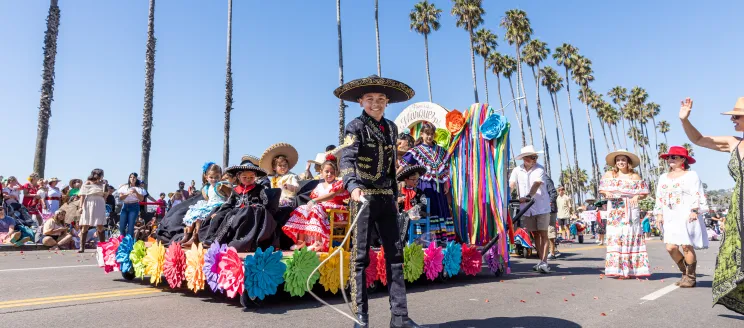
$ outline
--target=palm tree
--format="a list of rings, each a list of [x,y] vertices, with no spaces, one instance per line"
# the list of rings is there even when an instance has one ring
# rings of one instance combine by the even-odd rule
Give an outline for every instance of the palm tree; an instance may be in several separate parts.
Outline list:
[[[520,56],[521,46],[530,40],[533,31],[530,25],[530,22],[524,11],[517,9],[507,10],[500,24],[500,26],[506,29],[505,39],[507,40],[510,45],[516,45],[516,52],[518,87],[521,87],[521,92],[520,96],[524,98],[525,111],[530,139],[530,143],[534,145],[527,98],[524,86],[523,77],[521,66],[522,61]],[[521,100],[517,101],[521,108]]]
[[[379,27],[378,20],[378,0],[375,0],[375,27],[376,35],[377,65],[377,74],[378,76],[382,76],[381,71],[381,66],[380,45]]]
[[[572,109],[571,100],[570,85],[569,81],[571,80],[571,69],[573,71],[574,63],[578,57],[578,49],[570,44],[564,43],[557,48],[552,56],[554,60],[556,60],[557,64],[564,66],[566,75],[566,90],[568,97],[569,117],[570,117],[574,158],[574,168],[578,168],[578,152],[576,144],[576,140],[575,123]],[[557,101],[557,95],[556,97],[556,103]]]
[[[489,103],[488,89],[487,78],[487,60],[488,56],[493,49],[497,46],[497,35],[493,34],[490,30],[482,28],[476,31],[474,41],[474,48],[476,53],[483,58],[483,68],[485,87],[486,103]]]
[[[658,145],[659,147],[659,152],[660,154],[664,154],[668,152],[668,144],[664,142],[663,142]],[[661,161],[660,165],[658,166],[661,168],[666,168],[667,166],[665,161]]]
[[[643,88],[636,86],[631,89],[626,110],[628,118],[633,126],[637,127],[639,133],[644,137],[646,136],[643,130],[643,123],[645,120],[644,111],[646,102],[648,98],[648,94]],[[637,144],[643,153],[645,153],[645,145],[643,143]],[[633,141],[643,141],[642,137],[637,138]],[[641,170],[645,172],[647,168],[642,165]]]
[[[452,15],[457,17],[456,26],[464,28],[469,33],[471,62],[471,68],[473,81],[475,102],[479,104],[477,88],[477,82],[475,69],[474,48],[474,35],[473,31],[484,22],[483,17],[485,15],[485,11],[482,6],[482,0],[453,0],[453,7],[451,11]]]
[[[658,150],[657,130],[656,127],[655,117],[659,115],[660,113],[660,105],[654,102],[649,102],[646,107],[647,109],[647,113],[652,121],[654,130],[654,142],[656,146],[655,148]]]
[[[579,57],[574,64],[574,74],[573,78],[577,85],[581,86],[580,94],[580,98],[586,107],[586,112],[590,142],[590,148],[593,165],[593,181],[598,181],[599,171],[599,164],[597,156],[596,147],[591,120],[591,116],[589,110],[589,106],[591,99],[591,93],[595,93],[589,88],[589,83],[594,80],[591,60],[584,57]],[[596,182],[593,186],[594,196],[597,197],[598,193]]]
[[[339,61],[339,86],[343,85],[344,82],[343,71],[342,39],[341,25],[340,0],[336,0],[337,22],[338,45]],[[339,146],[343,143],[345,128],[345,110],[346,106],[343,100],[341,98],[339,101]]]
[[[545,168],[549,177],[551,175],[550,164],[549,147],[544,126],[544,117],[542,111],[540,96],[540,80],[539,76],[540,68],[540,63],[548,57],[550,51],[547,47],[546,43],[536,39],[535,39],[528,42],[525,46],[522,53],[524,61],[531,69],[536,86],[536,102],[540,127],[543,146],[545,152],[544,161]]]
[[[606,123],[604,119],[606,115],[605,108],[604,104],[607,103],[602,99],[603,95],[595,92],[591,96],[590,100],[590,105],[589,103],[590,108],[594,109],[602,130],[606,146],[607,152],[608,154],[610,151],[609,140],[606,133],[605,124]]]
[[[559,154],[559,158],[561,167],[561,171],[563,171],[562,161],[560,155],[560,151],[561,139],[563,146],[563,152],[565,155],[567,160],[567,164],[570,168],[570,160],[567,148],[566,139],[561,120],[557,99],[557,93],[564,87],[563,79],[555,69],[549,66],[540,69],[540,76],[542,76],[541,84],[546,87],[549,92],[556,122],[556,133],[559,146],[558,148]]]
[[[55,66],[60,19],[60,11],[57,0],[51,0],[47,20],[47,28],[45,32],[43,52],[44,56],[40,103],[39,110],[37,136],[34,158],[33,171],[44,177],[46,158],[46,152],[49,127],[49,122],[51,115],[51,105],[53,98],[55,71]]]
[[[670,130],[670,124],[665,120],[663,120],[658,123],[657,127],[659,130],[663,135],[666,143],[668,144],[667,137],[667,135],[666,135]],[[661,154],[661,148],[659,151],[660,151]]]
[[[511,77],[517,68],[517,64],[515,59],[507,55],[503,55],[502,59],[503,61],[503,75],[508,79],[509,83],[512,99],[516,99],[516,98]],[[517,108],[517,101],[514,101],[513,104],[515,112],[515,115],[519,124],[522,140],[522,147],[525,147],[527,145],[526,140],[525,129],[523,123],[521,108]]]
[[[487,65],[497,77],[497,88],[499,99],[501,109],[504,107],[501,92],[500,83],[501,73],[503,72],[504,68],[503,56],[499,53],[494,51],[489,54],[487,60],[486,58]]]
[[[618,145],[622,148],[622,144],[620,140],[620,136],[617,132],[617,124],[620,119],[619,112],[609,103],[605,101],[603,104],[604,108],[603,111],[604,115],[603,120],[608,126],[613,144],[614,149],[618,149]],[[616,129],[613,133],[613,126]],[[617,135],[617,144],[615,141]]]
[[[567,168],[561,172],[559,182],[566,188],[568,193],[577,196],[577,202],[574,202],[574,204],[582,202],[582,195],[589,191],[586,185],[588,181],[588,176],[586,170],[580,169],[576,170],[576,169]]]
[[[148,30],[148,36],[146,50],[145,91],[143,117],[142,147],[140,176],[145,186],[148,184],[149,166],[149,160],[151,148],[151,138],[153,114],[154,81],[155,65],[155,61],[156,39],[154,35],[154,22],[155,0],[149,0]]]
[[[428,43],[428,35],[433,31],[439,30],[440,26],[439,20],[442,10],[438,9],[434,4],[425,0],[416,4],[415,4],[409,16],[411,21],[410,28],[420,34],[424,35],[425,47],[425,53],[426,69],[429,97],[429,102],[432,102],[432,97],[430,73],[429,66]]]
[[[627,89],[620,86],[615,86],[606,94],[611,98],[613,103],[618,106],[619,113],[622,114],[623,110],[623,104],[627,99]],[[623,131],[627,131],[625,125],[625,121],[624,116],[621,120],[623,125]],[[626,149],[628,148],[627,141],[627,137],[626,139],[623,135],[623,139]],[[620,136],[618,134],[618,139]]]
[[[232,0],[228,0],[228,11],[227,34],[227,48],[226,71],[226,80],[225,84],[226,88],[225,103],[224,141],[223,156],[223,167],[227,168],[229,163],[230,145],[230,125],[231,127],[230,118],[232,109],[233,97],[232,93],[233,89],[233,85],[231,67],[231,56],[232,16]]]

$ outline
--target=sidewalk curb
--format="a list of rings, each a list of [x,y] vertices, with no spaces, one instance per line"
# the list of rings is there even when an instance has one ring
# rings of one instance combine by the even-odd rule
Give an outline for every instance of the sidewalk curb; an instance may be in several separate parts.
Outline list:
[[[7,244],[3,244],[1,245],[0,246],[0,252],[7,252],[24,251],[45,250],[49,249],[50,247],[40,244],[28,245],[24,245],[17,247]]]

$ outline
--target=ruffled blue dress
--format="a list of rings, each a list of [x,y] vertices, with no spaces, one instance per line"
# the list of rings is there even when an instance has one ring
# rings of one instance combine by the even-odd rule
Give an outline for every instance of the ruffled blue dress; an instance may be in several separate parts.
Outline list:
[[[206,185],[201,191],[207,195],[208,200],[200,200],[195,204],[190,206],[183,219],[184,226],[190,226],[197,220],[204,220],[215,209],[219,207],[225,202],[226,198],[217,191],[217,186]]]

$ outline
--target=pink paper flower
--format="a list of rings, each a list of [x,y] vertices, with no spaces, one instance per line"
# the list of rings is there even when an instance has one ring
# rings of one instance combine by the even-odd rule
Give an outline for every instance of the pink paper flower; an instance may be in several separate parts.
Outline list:
[[[439,274],[443,269],[443,256],[442,248],[436,246],[435,242],[431,242],[428,247],[424,251],[424,272],[429,280],[435,280]]]
[[[107,273],[114,271],[119,271],[119,266],[116,260],[116,252],[123,237],[120,236],[116,238],[110,238],[108,242],[98,242],[96,251],[97,259],[99,267],[104,268],[104,271]]]
[[[226,291],[228,297],[233,298],[237,295],[243,293],[244,289],[244,280],[245,280],[243,263],[234,247],[228,247],[226,252],[222,256],[218,265],[220,270],[218,281],[218,286]]]
[[[475,245],[469,246],[471,245],[463,244],[462,247],[462,256],[461,269],[466,275],[470,275],[474,276],[478,274],[481,270],[482,262],[482,257],[479,251],[477,250]]]
[[[186,259],[185,254],[180,244],[181,243],[171,243],[166,252],[163,273],[171,289],[179,288],[185,277]]]

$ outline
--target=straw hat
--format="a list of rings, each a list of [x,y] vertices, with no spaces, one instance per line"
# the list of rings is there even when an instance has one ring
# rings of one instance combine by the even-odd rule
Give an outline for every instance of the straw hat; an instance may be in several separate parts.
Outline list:
[[[740,97],[735,104],[733,109],[730,111],[724,112],[720,114],[724,115],[744,115],[744,97]]]
[[[605,159],[608,166],[615,167],[615,158],[620,155],[624,155],[630,159],[630,163],[629,164],[631,168],[637,166],[640,162],[640,158],[636,155],[624,149],[619,149],[615,151],[608,154]]]
[[[60,180],[56,177],[52,177],[52,178],[48,180],[48,183],[59,182]]]
[[[527,145],[529,146],[522,147],[520,151],[520,154],[515,157],[515,160],[520,160],[525,157],[527,156],[538,155],[543,153],[543,151],[536,151],[533,145]]]
[[[346,101],[354,102],[358,102],[363,95],[369,93],[382,93],[386,95],[390,103],[404,102],[411,99],[415,94],[413,89],[407,85],[401,82],[392,79],[380,77],[376,75],[372,75],[364,78],[353,80],[335,89],[333,93],[336,97]]]
[[[315,159],[306,161],[309,163],[312,163],[316,165],[322,165],[322,163],[326,161],[326,159],[327,153],[317,153]]]
[[[241,162],[249,161],[250,162],[256,166],[258,166],[259,160],[259,158],[255,156],[251,155],[243,155],[241,158]]]
[[[273,172],[272,162],[275,157],[282,155],[287,157],[288,165],[289,166],[288,170],[292,170],[293,167],[297,164],[298,160],[298,153],[296,149],[291,145],[287,143],[276,143],[268,148],[261,156],[259,160],[258,166],[267,172]]]

